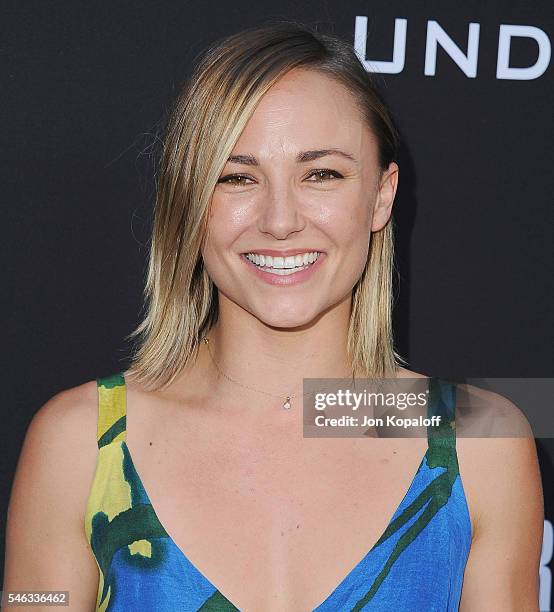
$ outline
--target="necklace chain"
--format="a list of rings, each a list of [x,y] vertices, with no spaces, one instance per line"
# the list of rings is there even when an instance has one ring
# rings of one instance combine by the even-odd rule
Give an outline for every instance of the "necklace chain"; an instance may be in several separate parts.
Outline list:
[[[235,380],[222,371],[220,367],[215,360],[210,350],[208,337],[204,336],[202,339],[206,345],[211,359],[215,366],[222,376],[231,382],[247,389],[275,398],[284,399],[282,408],[286,410],[290,409],[292,404],[291,401],[298,394],[286,395],[286,396],[274,394],[246,385]],[[309,394],[314,392],[304,392],[301,397]]]

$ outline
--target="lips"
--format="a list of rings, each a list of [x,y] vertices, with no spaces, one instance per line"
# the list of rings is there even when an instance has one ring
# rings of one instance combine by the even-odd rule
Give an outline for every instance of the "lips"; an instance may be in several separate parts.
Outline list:
[[[241,255],[241,259],[256,276],[270,285],[287,286],[295,285],[306,281],[314,275],[327,257],[323,252],[319,252],[318,256],[312,263],[304,264],[299,267],[285,267],[280,265],[276,268],[271,268],[263,267],[250,260],[246,255]],[[272,251],[280,254],[274,258],[283,258],[282,253],[287,251]],[[255,251],[255,253],[265,257],[262,251]],[[290,258],[297,253],[291,252]],[[274,257],[268,254],[269,259]]]

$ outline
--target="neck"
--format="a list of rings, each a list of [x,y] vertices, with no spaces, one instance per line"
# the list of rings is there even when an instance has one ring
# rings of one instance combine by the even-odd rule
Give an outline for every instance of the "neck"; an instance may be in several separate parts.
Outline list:
[[[348,378],[352,376],[352,369],[346,348],[351,302],[349,297],[321,315],[316,321],[305,326],[285,329],[267,326],[251,315],[226,299],[220,300],[219,320],[207,334],[209,345],[201,344],[197,364],[206,375],[206,385],[216,397],[225,398],[229,401],[253,402],[273,407],[283,404],[286,396],[291,396],[295,405],[302,402],[303,378]]]

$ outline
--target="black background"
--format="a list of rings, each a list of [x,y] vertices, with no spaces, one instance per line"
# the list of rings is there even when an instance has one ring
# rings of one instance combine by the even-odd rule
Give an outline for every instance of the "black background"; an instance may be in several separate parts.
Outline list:
[[[395,17],[408,19],[406,59],[403,72],[379,78],[401,133],[400,182],[394,212],[397,228],[397,260],[400,276],[395,313],[396,349],[409,360],[409,369],[443,377],[552,377],[554,271],[553,134],[553,59],[543,76],[529,81],[496,79],[499,24],[533,25],[554,39],[554,16],[550,1],[455,1],[279,2],[135,2],[88,3],[63,0],[56,2],[3,2],[1,20],[2,146],[3,312],[6,333],[2,362],[2,460],[0,466],[0,515],[4,518],[12,479],[25,430],[34,412],[56,392],[124,368],[129,350],[123,339],[137,324],[141,305],[153,195],[155,162],[166,113],[191,69],[194,58],[213,40],[274,17],[294,19],[353,41],[355,15],[368,16],[367,59],[391,60]],[[427,21],[436,20],[465,51],[470,21],[481,24],[477,78],[468,78],[442,49],[438,49],[436,76],[423,75]],[[553,516],[552,476],[553,440],[539,440],[538,445],[544,480],[547,519]],[[511,66],[522,67],[535,63],[538,45],[532,40],[515,38],[512,43]]]

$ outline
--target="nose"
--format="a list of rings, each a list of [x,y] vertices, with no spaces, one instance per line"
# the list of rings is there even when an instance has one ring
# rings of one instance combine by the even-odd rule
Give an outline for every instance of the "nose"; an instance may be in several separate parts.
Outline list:
[[[297,195],[291,187],[285,185],[277,186],[274,185],[265,192],[261,206],[261,213],[258,218],[258,228],[260,232],[270,234],[277,239],[286,239],[289,235],[300,231],[305,227],[306,221],[301,209],[301,205]]]

